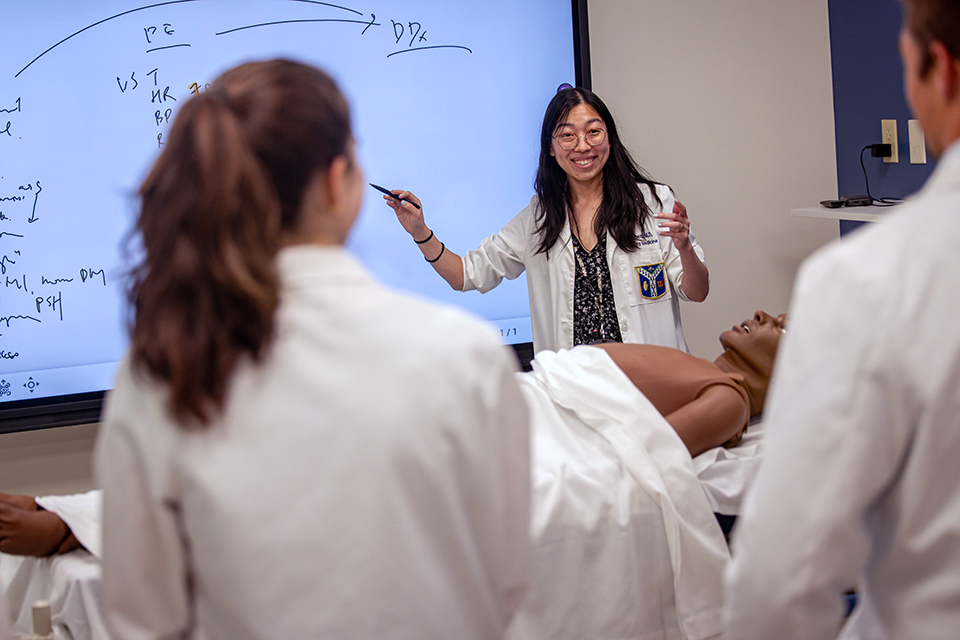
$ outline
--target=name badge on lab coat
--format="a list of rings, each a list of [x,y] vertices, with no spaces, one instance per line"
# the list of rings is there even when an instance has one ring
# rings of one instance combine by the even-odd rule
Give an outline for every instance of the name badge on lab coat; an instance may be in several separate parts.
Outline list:
[[[637,266],[635,268],[638,275],[641,298],[649,300],[655,300],[663,297],[666,293],[666,282],[663,262]]]

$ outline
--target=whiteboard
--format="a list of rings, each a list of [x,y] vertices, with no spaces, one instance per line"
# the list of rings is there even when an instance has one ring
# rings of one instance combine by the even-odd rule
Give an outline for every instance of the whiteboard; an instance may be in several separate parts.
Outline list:
[[[427,223],[451,249],[463,253],[497,230],[526,205],[532,196],[542,112],[561,83],[576,84],[571,0],[350,0],[336,4],[311,0],[96,0],[0,0],[0,283],[0,403],[109,389],[127,345],[125,274],[131,263],[129,237],[137,211],[135,192],[156,157],[180,105],[225,70],[247,60],[286,57],[317,65],[335,77],[351,105],[359,156],[369,182],[414,191],[423,201]],[[347,248],[384,284],[466,308],[499,328],[507,343],[530,342],[529,305],[523,277],[485,294],[453,292],[428,264],[377,193],[370,188]]]

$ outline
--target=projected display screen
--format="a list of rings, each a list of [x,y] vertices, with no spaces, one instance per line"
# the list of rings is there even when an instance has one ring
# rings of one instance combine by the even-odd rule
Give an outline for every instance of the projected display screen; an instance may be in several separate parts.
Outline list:
[[[137,211],[136,191],[162,146],[180,106],[226,69],[245,61],[285,56],[319,66],[334,76],[351,104],[358,153],[369,183],[414,191],[423,201],[426,222],[450,249],[463,253],[503,226],[530,201],[537,162],[539,128],[544,108],[562,83],[575,84],[574,12],[570,0],[396,1],[356,0],[334,3],[305,0],[96,0],[39,0],[32,2],[1,1],[0,31],[0,282],[0,411],[19,403],[108,390],[127,345],[126,272],[136,255],[136,242],[129,239]],[[507,344],[530,342],[531,334],[525,278],[506,282],[488,294],[454,292],[432,269],[376,191],[370,189],[347,247],[383,284],[467,309],[497,327]]]

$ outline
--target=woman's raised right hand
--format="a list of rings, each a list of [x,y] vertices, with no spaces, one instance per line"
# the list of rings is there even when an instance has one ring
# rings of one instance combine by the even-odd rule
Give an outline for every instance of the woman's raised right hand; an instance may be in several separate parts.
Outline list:
[[[422,203],[415,195],[408,191],[398,190],[392,190],[393,197],[385,195],[383,197],[386,203],[394,210],[401,225],[411,235],[415,241],[427,239],[431,232],[426,226],[423,215]],[[416,203],[420,208],[414,207],[412,203]]]

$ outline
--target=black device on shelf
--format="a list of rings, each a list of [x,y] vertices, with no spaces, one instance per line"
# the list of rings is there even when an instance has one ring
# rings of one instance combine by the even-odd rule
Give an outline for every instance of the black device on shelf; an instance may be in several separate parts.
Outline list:
[[[870,206],[874,203],[874,199],[867,195],[858,195],[854,196],[844,196],[837,200],[824,200],[819,203],[823,206],[829,208],[851,207]]]

